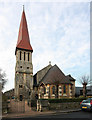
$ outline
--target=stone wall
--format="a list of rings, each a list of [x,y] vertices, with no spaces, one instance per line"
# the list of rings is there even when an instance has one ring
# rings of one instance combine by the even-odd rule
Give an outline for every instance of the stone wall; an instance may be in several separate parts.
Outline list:
[[[71,109],[75,109],[80,108],[80,103],[78,102],[70,102],[66,103],[50,103],[49,106],[49,110],[60,110]]]
[[[49,110],[49,104],[48,100],[43,100],[45,101],[41,100],[37,100],[37,111],[42,111],[40,112]]]
[[[37,111],[42,111],[55,110],[59,110],[72,109],[79,109],[80,107],[80,102],[74,102],[60,103],[49,103],[48,100],[38,100],[37,103]]]
[[[15,98],[21,99],[20,98],[21,95],[22,97],[23,98],[27,99],[29,98],[29,94],[33,88],[33,72],[32,57],[32,53],[29,51],[21,50],[17,50],[16,55],[16,59],[15,74]]]

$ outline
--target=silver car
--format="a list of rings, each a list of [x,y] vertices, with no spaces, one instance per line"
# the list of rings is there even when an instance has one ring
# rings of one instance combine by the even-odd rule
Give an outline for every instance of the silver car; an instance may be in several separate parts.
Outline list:
[[[83,100],[80,104],[81,109],[84,110],[92,111],[92,98],[88,98],[87,100]]]

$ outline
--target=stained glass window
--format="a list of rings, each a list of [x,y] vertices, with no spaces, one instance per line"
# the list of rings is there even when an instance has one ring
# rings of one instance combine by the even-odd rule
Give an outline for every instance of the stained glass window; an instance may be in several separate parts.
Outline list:
[[[66,92],[66,86],[64,84],[63,90],[65,94]]]

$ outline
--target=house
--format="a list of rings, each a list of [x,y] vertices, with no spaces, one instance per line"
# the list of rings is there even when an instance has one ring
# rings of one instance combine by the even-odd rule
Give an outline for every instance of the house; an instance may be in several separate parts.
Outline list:
[[[9,90],[5,92],[4,93],[5,96],[9,99],[15,98],[14,97],[14,89],[10,89],[12,90]]]
[[[76,97],[83,96],[83,87],[75,87],[75,95]],[[86,92],[87,97],[88,96],[92,96],[92,85],[88,86],[86,88],[87,91]]]

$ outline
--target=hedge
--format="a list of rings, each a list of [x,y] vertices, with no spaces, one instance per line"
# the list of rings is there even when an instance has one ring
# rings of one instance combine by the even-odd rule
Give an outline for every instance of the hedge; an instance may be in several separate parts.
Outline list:
[[[88,99],[84,97],[80,98],[67,98],[55,99],[39,99],[42,100],[48,100],[49,103],[60,103],[73,102],[80,102],[85,99]]]

